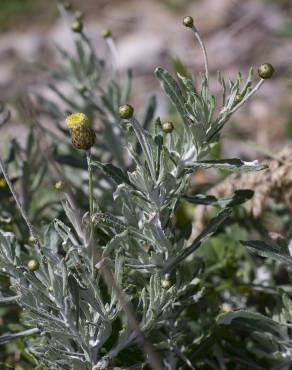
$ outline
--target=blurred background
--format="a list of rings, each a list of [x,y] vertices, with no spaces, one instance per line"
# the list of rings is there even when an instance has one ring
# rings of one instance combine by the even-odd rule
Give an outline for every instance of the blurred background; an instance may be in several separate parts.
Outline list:
[[[216,75],[218,70],[222,71],[226,79],[234,79],[237,72],[241,71],[245,78],[251,65],[255,68],[262,63],[269,62],[273,64],[276,70],[275,78],[267,82],[256,97],[239,112],[225,130],[222,151],[227,156],[254,157],[254,145],[244,139],[247,138],[263,148],[276,152],[284,146],[292,136],[292,0],[138,0],[72,0],[74,8],[83,12],[87,29],[97,50],[106,57],[106,49],[104,41],[100,35],[102,30],[111,28],[117,48],[119,69],[123,71],[132,66],[134,72],[134,82],[132,102],[138,111],[150,94],[156,93],[160,102],[158,113],[164,117],[170,114],[169,108],[158,83],[153,74],[154,68],[159,65],[168,68],[173,72],[178,59],[196,76],[203,70],[203,62],[200,50],[192,35],[181,23],[182,17],[187,14],[192,15],[205,41],[208,52],[211,71],[213,78],[212,85],[214,93],[219,89]],[[54,1],[36,0],[1,0],[0,25],[0,99],[11,102],[20,91],[26,93],[41,87],[44,94],[46,75],[41,72],[41,65],[54,66],[57,58],[56,43],[68,50],[73,44],[72,32],[59,15]],[[25,133],[25,128],[15,119],[2,130],[1,135],[7,137],[20,136]]]

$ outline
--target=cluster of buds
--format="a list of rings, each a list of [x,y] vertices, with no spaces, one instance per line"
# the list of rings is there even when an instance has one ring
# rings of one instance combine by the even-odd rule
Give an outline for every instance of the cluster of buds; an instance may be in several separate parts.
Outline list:
[[[121,119],[130,119],[132,118],[134,113],[134,109],[131,105],[127,104],[126,104],[119,107],[119,111],[118,112]],[[163,133],[169,134],[173,131],[174,127],[173,123],[169,121],[165,122],[161,125]]]
[[[70,131],[72,143],[75,148],[83,150],[88,150],[95,144],[96,135],[94,131],[88,123],[88,119],[86,115],[82,113],[75,113],[68,116],[65,121]]]
[[[83,23],[83,13],[81,11],[77,10],[74,14],[74,20],[71,27],[73,32],[78,33],[82,33],[84,24]],[[72,10],[72,8],[68,8],[68,10]],[[65,8],[65,5],[64,6]]]

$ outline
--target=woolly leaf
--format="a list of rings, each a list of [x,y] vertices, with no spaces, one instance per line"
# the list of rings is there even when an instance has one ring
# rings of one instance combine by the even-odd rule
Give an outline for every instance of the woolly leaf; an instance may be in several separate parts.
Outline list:
[[[127,174],[119,168],[115,166],[110,163],[102,163],[91,159],[91,163],[94,167],[95,166],[105,173],[105,175],[106,175],[113,179],[118,185],[122,183],[125,183],[130,184]]]
[[[272,246],[267,244],[263,241],[257,240],[251,240],[247,241],[241,241],[241,244],[247,247],[251,252],[259,255],[264,257],[268,257],[278,261],[289,265],[292,266],[292,257],[282,254],[279,250]]]
[[[262,164],[259,164],[258,161],[246,162],[236,158],[231,158],[233,159],[211,160],[207,160],[199,161],[191,163],[187,163],[186,166],[188,170],[192,171],[198,168],[214,168],[223,170],[234,171],[259,171],[267,168],[267,166]]]
[[[191,245],[183,249],[183,251],[177,256],[173,258],[168,262],[164,268],[164,272],[172,270],[176,265],[186,258],[200,247],[205,240],[215,233],[220,225],[229,217],[231,213],[231,209],[226,209],[221,211],[217,216],[210,220],[205,228],[198,236]]]
[[[159,80],[163,89],[166,94],[170,99],[175,106],[177,110],[180,114],[183,120],[183,121],[187,123],[186,118],[185,101],[183,95],[179,86],[177,83],[169,73],[169,72],[164,69],[160,67],[159,67],[155,69],[155,74],[156,76]]]
[[[246,189],[235,190],[233,197],[219,199],[212,195],[206,195],[198,194],[194,196],[183,195],[182,198],[188,202],[193,204],[212,205],[216,206],[217,205],[224,208],[227,207],[232,207],[236,205],[239,205],[243,203],[252,198],[252,197],[254,193],[252,190]]]

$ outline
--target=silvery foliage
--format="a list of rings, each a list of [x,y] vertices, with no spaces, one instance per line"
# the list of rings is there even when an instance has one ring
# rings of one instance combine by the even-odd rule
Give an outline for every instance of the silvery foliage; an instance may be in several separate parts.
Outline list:
[[[284,289],[278,288],[278,294],[281,295],[282,303],[273,313],[271,318],[262,315],[258,313],[239,310],[235,312],[231,312],[221,316],[218,320],[218,324],[226,327],[235,327],[244,331],[248,331],[252,333],[252,338],[255,344],[251,350],[255,354],[266,360],[277,359],[277,367],[289,370],[291,366],[292,356],[292,341],[291,332],[292,310],[292,301],[289,295],[291,291],[290,287],[284,287]],[[270,240],[271,244],[258,240],[241,241],[242,244],[253,254],[269,258],[290,268],[292,267],[292,258],[289,249],[289,243],[283,239],[279,241]]]
[[[92,149],[91,155],[99,161],[115,163],[123,169],[127,169],[131,165],[129,157],[124,152],[125,141],[119,125],[118,107],[128,101],[132,87],[132,72],[129,68],[126,74],[120,72],[117,68],[115,58],[115,47],[112,37],[104,40],[106,48],[108,54],[104,56],[100,55],[87,35],[85,23],[85,29],[82,33],[72,34],[73,51],[67,51],[63,45],[56,44],[58,60],[54,69],[43,66],[48,76],[46,87],[51,94],[45,93],[43,87],[34,91],[34,98],[42,114],[40,120],[46,114],[51,120],[54,130],[49,126],[42,125],[43,133],[54,149],[54,158],[60,165],[65,167],[72,183],[79,185],[76,180],[76,168],[82,172],[86,169],[86,162],[78,154],[72,146],[68,131],[64,124],[65,115],[70,112],[84,112],[89,119],[90,124],[97,130],[96,144]],[[101,206],[107,208],[109,204],[114,207],[111,201],[111,195],[114,190],[113,183],[99,171],[100,179],[95,184],[95,193]],[[153,118],[156,107],[156,97],[152,95],[146,105],[142,123],[146,130]],[[65,11],[62,2],[58,1],[60,13],[64,21],[70,25],[72,21],[72,15]],[[82,173],[77,179],[83,179]],[[70,173],[70,167],[74,172]]]
[[[251,74],[242,88],[240,75],[227,89],[221,76],[220,81],[223,88],[223,107],[215,119],[215,99],[210,92],[207,79],[203,74],[201,87],[197,90],[190,79],[179,76],[181,87],[166,70],[159,68],[154,72],[182,118],[182,124],[177,124],[172,134],[164,134],[159,120],[153,122],[154,129],[150,132],[135,118],[119,123],[128,150],[134,164],[132,171],[93,159],[91,164],[117,184],[113,197],[121,212],[113,214],[98,212],[94,215],[96,246],[110,265],[117,281],[133,305],[142,329],[160,351],[166,369],[183,368],[190,363],[180,349],[182,345],[187,349],[192,340],[176,339],[185,334],[186,327],[181,317],[184,308],[197,303],[204,296],[204,289],[199,287],[199,268],[194,259],[194,252],[221,226],[231,213],[231,207],[247,200],[251,195],[249,191],[236,192],[232,198],[220,200],[201,195],[187,196],[191,174],[199,168],[214,168],[235,171],[256,171],[265,168],[256,162],[245,162],[238,159],[208,160],[207,155],[236,106],[235,98],[239,93],[244,98],[251,86]],[[4,232],[0,233],[0,270],[10,277],[12,295],[0,298],[2,303],[17,302],[24,310],[24,319],[28,329],[17,336],[36,335],[27,341],[27,348],[36,358],[41,368],[46,366],[52,369],[140,369],[145,360],[140,356],[136,363],[131,362],[131,355],[123,357],[123,363],[114,364],[121,352],[136,348],[136,335],[129,326],[118,299],[114,291],[107,292],[100,273],[100,264],[96,264],[96,271],[92,274],[88,251],[88,219],[84,217],[82,227],[78,224],[76,211],[68,204],[64,203],[69,226],[57,219],[48,227],[43,239],[41,253],[31,247],[21,248],[12,234]],[[182,198],[197,204],[210,204],[219,207],[217,215],[211,219],[199,236],[190,245],[185,234],[178,234],[173,222],[176,207]],[[27,270],[26,263],[29,258],[36,258],[40,263],[40,268],[33,272]],[[170,280],[170,289],[163,289],[161,280]],[[2,343],[15,337],[8,334],[0,339]],[[190,266],[191,274],[185,274],[185,266]]]
[[[102,58],[87,35],[85,23],[85,30],[81,33],[72,33],[73,51],[69,52],[62,45],[56,44],[58,61],[54,69],[43,66],[48,76],[47,87],[55,98],[51,98],[52,94],[44,94],[43,89],[34,91],[34,96],[41,107],[42,113],[48,114],[54,122],[57,129],[65,135],[61,139],[69,143],[68,132],[63,122],[67,112],[84,112],[92,123],[98,131],[96,145],[92,153],[102,161],[113,161],[123,168],[128,167],[128,161],[124,154],[124,141],[118,124],[119,120],[118,107],[128,101],[132,86],[132,69],[127,70],[126,77],[118,71],[115,58],[115,44],[111,37],[104,39],[107,52]],[[156,106],[156,98],[152,96],[147,104],[143,120],[144,127],[148,126],[152,119]],[[57,162],[78,168],[78,162],[69,158],[68,153],[64,152],[56,156]],[[59,10],[64,22],[69,24],[73,21],[71,14],[65,11],[62,1],[57,0]],[[42,127],[55,141],[60,141],[60,136],[56,136],[53,132],[46,127]]]

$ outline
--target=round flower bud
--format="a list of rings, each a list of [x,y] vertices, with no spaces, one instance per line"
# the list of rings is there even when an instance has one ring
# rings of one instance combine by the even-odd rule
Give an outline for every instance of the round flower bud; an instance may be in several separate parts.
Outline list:
[[[29,260],[29,261],[27,265],[28,270],[32,272],[38,270],[40,266],[39,262],[37,260],[33,259]]]
[[[133,107],[131,105],[127,104],[126,104],[119,107],[119,116],[123,119],[128,119],[132,118],[134,111]]]
[[[65,9],[65,10],[69,11],[72,10],[72,5],[69,1],[65,1],[63,5]]]
[[[81,21],[83,18],[83,13],[81,11],[77,10],[78,11],[75,11],[74,15],[75,19]]]
[[[77,33],[81,33],[83,29],[83,24],[81,20],[77,20],[75,21],[74,21],[71,27],[73,32]]]
[[[101,36],[104,38],[108,38],[112,37],[112,33],[111,30],[107,29],[108,30],[104,30],[101,32]]]
[[[48,287],[48,292],[51,293],[55,292],[54,291],[53,287],[51,286]]]
[[[161,287],[164,289],[169,289],[171,286],[171,282],[168,280],[162,280],[161,283]]]
[[[70,130],[72,143],[75,148],[83,150],[88,150],[94,145],[96,137],[94,130],[90,127],[88,123],[88,119],[86,115],[82,113],[73,113],[66,118],[66,123]]]
[[[167,134],[172,132],[174,128],[174,126],[172,122],[165,122],[162,124],[162,128],[163,132]]]
[[[223,303],[221,307],[221,311],[224,313],[228,313],[232,311],[232,306],[228,303]]]
[[[80,93],[84,93],[88,90],[86,85],[82,84],[78,86],[78,89]]]
[[[59,191],[63,190],[64,189],[64,185],[62,181],[59,181],[55,183],[55,189]]]
[[[275,71],[273,67],[270,63],[263,63],[258,69],[258,75],[263,79],[267,79],[271,78]]]
[[[6,186],[6,182],[4,178],[0,178],[0,188],[5,188]]]
[[[242,99],[242,95],[241,94],[237,94],[234,101],[236,104],[240,103]]]
[[[29,242],[31,243],[35,243],[36,241],[35,237],[31,235],[30,235],[28,239]]]
[[[186,16],[185,18],[184,16],[183,22],[184,26],[191,28],[193,27],[193,18],[190,16]]]

